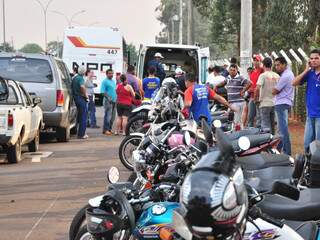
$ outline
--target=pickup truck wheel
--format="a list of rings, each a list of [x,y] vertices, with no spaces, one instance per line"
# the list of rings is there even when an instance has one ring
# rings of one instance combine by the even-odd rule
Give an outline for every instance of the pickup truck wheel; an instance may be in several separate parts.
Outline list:
[[[15,145],[8,147],[7,154],[7,158],[9,163],[13,164],[19,162],[21,159],[21,147],[22,149],[21,142],[21,137],[20,135]]]
[[[67,128],[63,128],[59,127],[56,129],[56,137],[58,142],[68,142],[70,139],[70,127],[68,126]]]
[[[39,144],[40,134],[40,130],[38,129],[35,137],[28,145],[29,152],[37,152],[39,149]]]

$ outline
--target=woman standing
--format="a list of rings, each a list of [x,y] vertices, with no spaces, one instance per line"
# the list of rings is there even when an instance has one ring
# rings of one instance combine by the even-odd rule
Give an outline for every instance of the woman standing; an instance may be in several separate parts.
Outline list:
[[[117,86],[116,90],[117,96],[117,115],[118,113],[116,130],[115,135],[121,132],[122,129],[122,134],[125,135],[125,131],[127,123],[128,116],[130,115],[132,107],[133,98],[135,97],[135,93],[132,87],[128,83],[126,76],[126,75],[122,74],[120,77],[120,81],[121,81]]]

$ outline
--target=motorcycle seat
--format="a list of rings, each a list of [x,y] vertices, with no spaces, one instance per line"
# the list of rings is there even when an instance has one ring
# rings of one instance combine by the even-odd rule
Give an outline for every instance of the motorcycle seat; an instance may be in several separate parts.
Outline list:
[[[248,135],[243,135],[245,136],[249,139],[250,143],[250,149],[261,146],[263,144],[270,142],[270,141],[272,138],[273,137],[272,134],[265,133],[267,134]],[[242,151],[239,146],[238,143],[238,139],[234,140],[232,140],[232,144],[234,149],[236,152],[241,151]]]
[[[244,169],[249,170],[255,170],[262,169],[275,166],[287,166],[291,165],[291,163],[289,159],[289,156],[285,154],[280,154],[260,153],[262,154],[257,154],[241,157],[238,158],[237,161]]]
[[[290,166],[274,166],[276,167],[272,167],[256,170],[248,170],[244,169],[243,171],[246,182],[248,184],[259,192],[266,192],[271,190],[274,182],[279,180],[287,182],[290,184],[294,168]]]
[[[217,116],[212,116],[212,122],[216,120],[219,120],[223,123],[225,123],[229,121],[229,119],[228,115],[221,115]]]
[[[243,136],[253,135],[258,134],[260,133],[260,129],[256,128],[250,128],[246,129],[238,131],[228,134],[228,138],[232,141],[232,140],[236,140]]]
[[[119,182],[117,183],[116,183],[109,185],[108,190],[114,190],[114,189],[123,192],[121,191],[127,190],[128,190],[128,189],[133,191],[135,190],[135,186],[134,188],[133,183],[129,182]]]
[[[292,228],[294,230],[305,240],[315,240],[317,239],[318,227],[316,223],[317,222],[307,222],[289,221],[285,221],[285,224]]]
[[[220,116],[225,114],[227,112],[225,111],[214,111],[216,112],[211,112],[211,116],[213,117],[216,116]]]
[[[277,195],[269,195],[264,198],[262,202],[258,203],[258,207],[260,207],[262,211],[271,216],[275,218],[282,219],[297,221],[305,221],[316,220],[320,219],[320,189],[312,188],[314,189],[308,188],[300,192],[300,197],[298,201],[296,201]]]

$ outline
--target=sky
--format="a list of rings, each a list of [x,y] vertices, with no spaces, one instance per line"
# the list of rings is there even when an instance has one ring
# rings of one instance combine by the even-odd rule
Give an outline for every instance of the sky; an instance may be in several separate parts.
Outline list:
[[[98,27],[118,27],[121,31],[126,39],[127,43],[133,43],[138,47],[140,43],[154,43],[155,37],[161,30],[160,22],[156,18],[158,13],[155,12],[155,8],[160,4],[160,0],[67,0],[52,0],[49,6],[47,14],[47,24],[48,42],[52,40],[62,40],[64,30],[68,25],[66,18],[51,11],[58,11],[65,14],[70,18],[74,13],[85,10],[85,12],[75,16],[73,26],[81,26],[92,25]],[[5,0],[6,32],[6,41],[11,43],[12,39],[16,49],[20,48],[27,43],[36,43],[44,48],[44,15],[40,5],[36,0]],[[3,42],[3,27],[2,0],[1,1],[0,42]],[[37,0],[46,5],[49,0]]]

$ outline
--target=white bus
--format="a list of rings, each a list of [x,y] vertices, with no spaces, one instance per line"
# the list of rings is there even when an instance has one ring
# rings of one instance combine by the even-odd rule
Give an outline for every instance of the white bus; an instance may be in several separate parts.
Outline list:
[[[100,86],[102,81],[106,76],[106,70],[111,68],[115,74],[114,78],[124,72],[126,68],[127,57],[126,44],[118,28],[86,27],[72,27],[65,30],[64,36],[63,53],[63,60],[67,65],[70,71],[82,65],[83,65],[88,69],[93,70],[95,77],[94,83],[98,85],[95,89],[95,96],[100,98]]]

